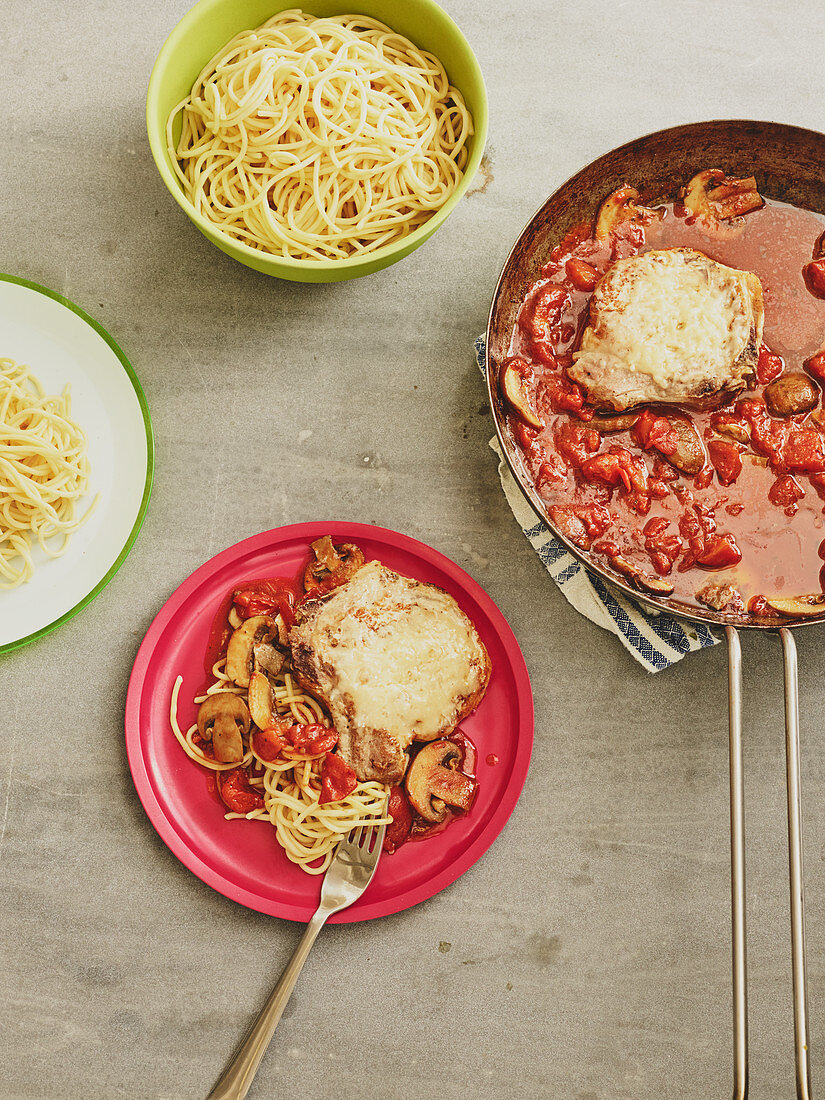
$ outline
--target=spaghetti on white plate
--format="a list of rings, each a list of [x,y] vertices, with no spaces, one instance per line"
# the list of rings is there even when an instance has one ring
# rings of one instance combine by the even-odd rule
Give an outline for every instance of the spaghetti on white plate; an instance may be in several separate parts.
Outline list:
[[[198,727],[196,722],[185,731],[181,730],[177,716],[179,693],[184,679],[179,675],[172,690],[170,717],[172,730],[187,755],[197,763],[218,773],[238,768],[251,769],[250,784],[261,795],[264,805],[245,814],[226,812],[226,820],[241,818],[267,820],[275,827],[277,840],[290,860],[312,876],[326,872],[341,839],[358,826],[388,823],[392,820],[386,815],[387,787],[377,782],[359,782],[352,794],[339,801],[319,803],[321,791],[320,768],[326,753],[313,756],[283,753],[275,763],[261,760],[248,745],[241,762],[221,763],[207,756],[197,742]],[[291,717],[296,724],[329,726],[330,722],[317,700],[297,687],[289,670],[271,678],[275,704],[279,715]],[[226,658],[221,658],[212,667],[213,681],[204,693],[193,700],[196,705],[218,692],[232,692],[247,701],[247,690],[237,686],[225,673]]]
[[[321,19],[295,9],[279,13],[258,29],[240,32],[204,68],[187,97],[172,110],[167,123],[167,146],[183,189],[196,211],[227,236],[254,249],[297,259],[336,259],[370,252],[410,234],[445,203],[462,179],[473,122],[460,92],[452,86],[440,61],[382,23],[365,16],[350,14]],[[177,115],[182,115],[179,141],[173,140]]]
[[[88,492],[90,471],[85,431],[71,418],[71,401],[68,385],[61,395],[48,395],[29,367],[9,358],[0,358],[0,589],[12,589],[31,579],[36,569],[31,551],[36,543],[48,557],[56,558],[66,550],[70,536],[88,517],[97,502],[96,497],[82,516],[78,516],[78,502]]]

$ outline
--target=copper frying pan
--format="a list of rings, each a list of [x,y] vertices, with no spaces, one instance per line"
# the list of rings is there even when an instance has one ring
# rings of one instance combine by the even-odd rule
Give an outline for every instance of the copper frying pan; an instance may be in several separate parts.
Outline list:
[[[486,370],[488,393],[501,449],[519,487],[539,517],[574,556],[602,578],[648,608],[726,629],[729,657],[732,932],[734,1044],[733,1100],[744,1100],[748,1093],[744,809],[741,734],[741,653],[737,628],[722,612],[685,605],[674,599],[643,594],[568,540],[550,518],[527,473],[508,428],[497,382],[521,302],[552,248],[573,224],[591,220],[602,199],[625,183],[636,187],[649,205],[672,199],[675,187],[702,169],[716,166],[735,176],[756,175],[763,195],[825,214],[825,135],[795,127],[767,122],[725,120],[686,125],[647,135],[607,153],[569,179],[542,206],[527,225],[507,258],[494,295],[488,324]],[[797,656],[792,629],[824,622],[825,612],[814,617],[764,619],[746,628],[778,631],[784,650],[787,781],[795,1047],[797,1096],[802,1100],[811,1098],[807,1011],[798,712]]]

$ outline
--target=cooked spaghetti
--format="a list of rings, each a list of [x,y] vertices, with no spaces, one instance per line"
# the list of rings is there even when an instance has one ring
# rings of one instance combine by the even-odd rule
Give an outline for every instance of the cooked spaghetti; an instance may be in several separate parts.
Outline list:
[[[227,236],[260,251],[300,259],[334,259],[370,252],[411,233],[446,202],[462,178],[473,122],[459,91],[452,86],[440,61],[385,25],[365,16],[351,14],[319,19],[295,9],[280,13],[259,28],[236,35],[204,68],[187,97],[169,115],[166,141],[184,192],[196,211]],[[179,140],[172,134],[179,113],[182,117]]]
[[[77,502],[89,491],[89,465],[86,434],[72,418],[69,386],[59,395],[46,395],[43,387],[28,367],[8,358],[0,358],[0,589],[13,589],[31,578],[35,568],[32,552],[35,542],[48,557],[58,557],[65,551],[70,536],[88,517],[96,501],[78,518]]]
[[[359,825],[388,823],[391,819],[386,816],[387,788],[378,782],[360,782],[352,793],[340,801],[319,803],[321,788],[320,767],[326,753],[313,756],[283,753],[278,761],[262,761],[249,746],[241,762],[221,763],[209,757],[198,742],[197,722],[182,732],[177,719],[178,697],[183,680],[178,676],[171,697],[170,719],[173,732],[187,755],[197,763],[218,773],[245,767],[250,773],[250,784],[261,796],[264,805],[245,814],[228,812],[224,815],[227,820],[240,818],[269,820],[275,828],[277,840],[290,860],[312,875],[321,874],[327,869],[340,840]],[[273,696],[278,714],[292,718],[296,723],[328,725],[328,720],[318,701],[295,686],[290,672],[286,671],[272,679]],[[230,692],[246,700],[248,691],[237,686],[225,673],[226,659],[222,658],[212,667],[213,683],[192,702],[200,704],[212,694]]]

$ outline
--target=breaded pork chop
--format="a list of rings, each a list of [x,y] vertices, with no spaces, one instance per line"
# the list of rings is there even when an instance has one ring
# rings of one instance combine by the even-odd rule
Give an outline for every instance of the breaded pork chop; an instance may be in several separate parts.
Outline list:
[[[300,684],[326,705],[339,736],[339,753],[362,781],[397,782],[404,776],[408,761],[406,750],[413,740],[427,741],[448,736],[478,705],[486,691],[491,669],[489,656],[474,626],[452,597],[438,587],[403,576],[371,561],[359,569],[349,581],[325,595],[305,602],[297,611],[296,622],[289,634],[293,671]]]
[[[709,407],[722,404],[744,387],[757,362],[762,335],[764,310],[761,282],[755,274],[724,266],[692,248],[673,248],[652,251],[615,262],[595,288],[590,304],[590,318],[568,375],[585,389],[589,401],[599,408],[621,411],[646,403],[678,403]]]

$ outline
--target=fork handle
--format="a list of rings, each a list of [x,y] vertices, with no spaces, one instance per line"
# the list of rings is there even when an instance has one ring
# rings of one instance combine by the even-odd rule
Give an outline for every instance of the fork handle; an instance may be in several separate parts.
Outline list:
[[[309,922],[294,952],[260,1014],[229,1065],[206,1100],[242,1100],[247,1094],[265,1052],[284,1011],[310,950],[327,919],[329,912],[317,912]]]

